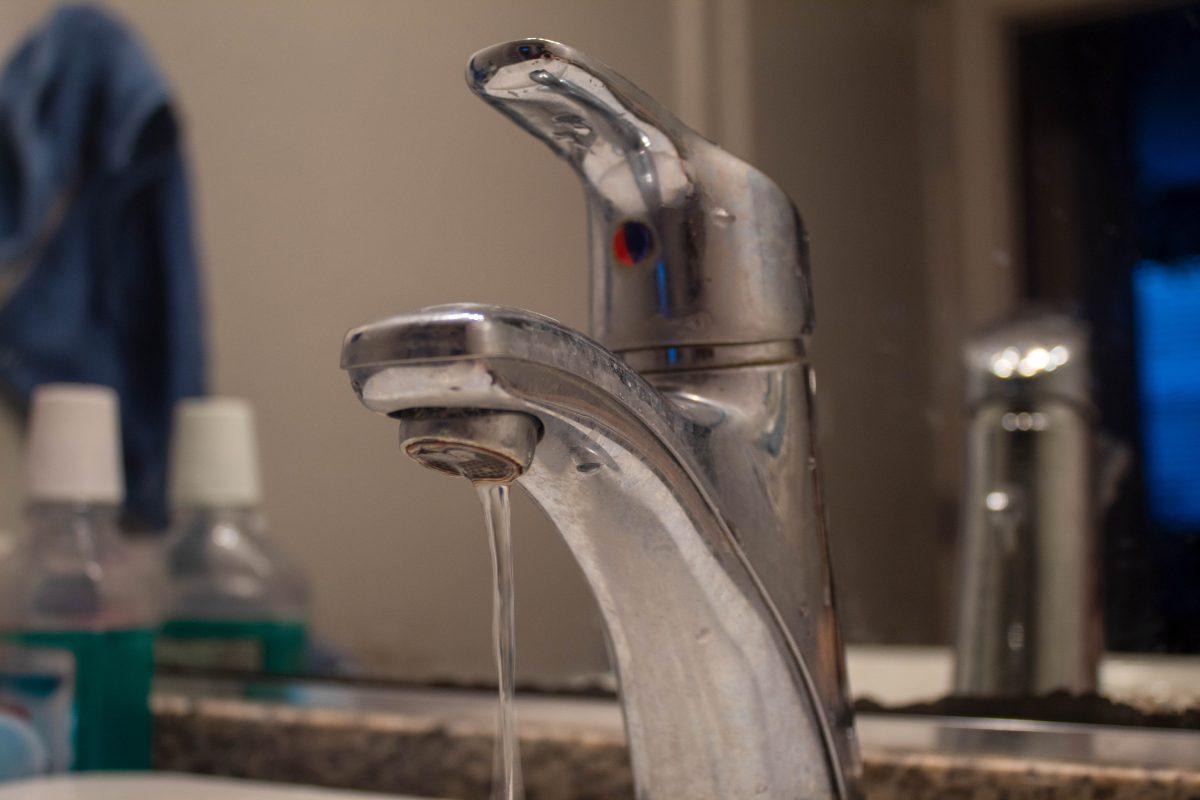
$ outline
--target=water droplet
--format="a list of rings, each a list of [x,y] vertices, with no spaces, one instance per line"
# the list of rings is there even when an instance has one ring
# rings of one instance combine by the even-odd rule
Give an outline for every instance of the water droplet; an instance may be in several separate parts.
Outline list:
[[[601,468],[602,464],[593,462],[584,463],[578,464],[576,468],[578,472],[585,474],[589,474],[594,472]]]
[[[711,215],[716,223],[721,226],[727,226],[736,221],[736,216],[723,207],[718,207],[712,210]]]

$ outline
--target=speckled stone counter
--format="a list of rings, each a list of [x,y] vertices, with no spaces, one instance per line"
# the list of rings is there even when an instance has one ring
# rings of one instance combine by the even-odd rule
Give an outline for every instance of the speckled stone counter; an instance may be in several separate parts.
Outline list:
[[[444,698],[417,698],[401,710],[367,699],[351,707],[321,708],[277,702],[161,695],[156,697],[155,765],[161,769],[435,797],[488,800],[492,769],[492,719]],[[977,799],[982,800],[1124,800],[1200,800],[1200,772],[1159,767],[1103,766],[1060,760],[971,756],[909,751],[892,743],[883,746],[864,744],[864,777],[869,800]],[[528,800],[631,800],[633,793],[628,759],[616,705],[610,701],[573,701],[565,707],[531,705],[522,716],[520,736]]]
[[[442,798],[489,800],[493,766],[493,729],[482,720],[352,710],[312,709],[230,700],[194,700],[159,696],[155,702],[154,766],[159,769]],[[527,800],[567,799],[590,800],[630,800],[633,796],[628,756],[622,736],[610,730],[522,723],[521,748]]]
[[[866,752],[864,756],[864,776],[869,800],[1047,800],[1197,800],[1200,796],[1200,773],[1166,769],[1152,769],[991,757],[976,758],[950,757],[937,754],[906,754]]]

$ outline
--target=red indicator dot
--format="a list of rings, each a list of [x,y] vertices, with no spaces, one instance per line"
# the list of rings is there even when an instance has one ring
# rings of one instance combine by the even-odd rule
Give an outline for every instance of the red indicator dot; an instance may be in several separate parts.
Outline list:
[[[619,226],[613,238],[613,252],[617,262],[627,267],[631,267],[643,261],[651,252],[653,245],[653,234],[650,228],[641,222],[633,221],[628,221]]]

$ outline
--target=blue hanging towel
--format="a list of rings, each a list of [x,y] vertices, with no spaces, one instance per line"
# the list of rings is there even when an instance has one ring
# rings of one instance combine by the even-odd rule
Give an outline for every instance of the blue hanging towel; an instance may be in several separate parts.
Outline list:
[[[62,6],[17,48],[0,77],[0,380],[22,407],[38,383],[57,381],[98,383],[112,386],[120,395],[129,516],[142,526],[159,527],[165,520],[165,476],[172,409],[176,399],[204,393],[204,358],[199,281],[190,220],[187,178],[178,124],[168,86],[141,45],[121,23],[95,7]]]

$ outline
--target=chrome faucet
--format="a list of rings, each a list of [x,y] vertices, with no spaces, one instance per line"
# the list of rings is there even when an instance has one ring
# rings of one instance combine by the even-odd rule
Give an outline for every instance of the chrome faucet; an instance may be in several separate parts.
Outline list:
[[[554,522],[582,569],[601,611],[619,684],[639,799],[858,798],[858,765],[833,598],[826,530],[814,449],[813,376],[804,351],[813,316],[804,231],[790,200],[770,179],[696,134],[624,78],[569,47],[542,39],[525,39],[485,49],[471,57],[466,75],[472,90],[568,160],[583,180],[590,212],[591,339],[534,312],[484,305],[441,305],[356,328],[344,339],[342,365],[365,406],[399,420],[402,448],[424,465],[481,480],[518,481]]]
[[[1103,642],[1100,587],[1099,524],[1127,464],[1127,450],[1097,436],[1086,325],[1064,314],[1025,311],[968,341],[964,347],[970,415],[963,504],[957,610],[955,691],[959,694],[989,696],[1032,696],[1058,690],[1080,693],[1095,691]]]

